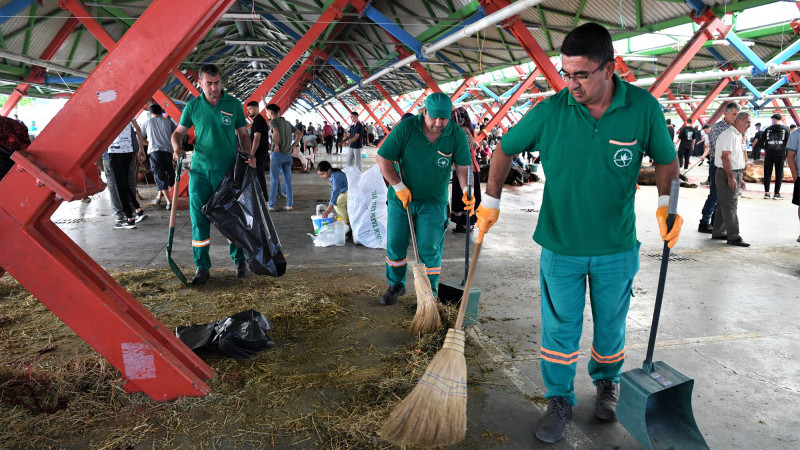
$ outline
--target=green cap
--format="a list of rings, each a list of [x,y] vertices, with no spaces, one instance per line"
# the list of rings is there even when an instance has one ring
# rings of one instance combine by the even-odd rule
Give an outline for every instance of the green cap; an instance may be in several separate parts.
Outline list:
[[[430,118],[450,118],[453,106],[449,97],[442,93],[433,93],[427,97],[425,104],[426,109]]]

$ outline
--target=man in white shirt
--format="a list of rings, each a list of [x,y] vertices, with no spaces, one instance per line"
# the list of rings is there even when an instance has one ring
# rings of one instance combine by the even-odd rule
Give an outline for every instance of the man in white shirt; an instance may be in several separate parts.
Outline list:
[[[718,197],[718,213],[714,216],[712,236],[713,239],[727,239],[727,244],[749,248],[750,244],[745,242],[739,234],[739,225],[737,212],[739,188],[745,189],[745,183],[742,178],[744,168],[746,163],[745,140],[744,134],[750,126],[750,115],[745,112],[740,112],[736,116],[732,125],[721,134],[717,139],[715,147],[715,165],[724,170],[716,170],[715,179]]]

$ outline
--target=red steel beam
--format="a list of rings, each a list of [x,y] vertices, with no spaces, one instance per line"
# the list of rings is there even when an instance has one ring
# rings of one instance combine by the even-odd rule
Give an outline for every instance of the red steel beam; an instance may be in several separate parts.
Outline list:
[[[800,92],[798,88],[800,84],[800,77],[796,71],[792,71],[787,73],[787,77],[789,84],[793,86],[797,92]],[[782,99],[794,121],[796,125],[800,126],[800,119],[789,99]],[[778,92],[782,94],[787,92],[784,88],[779,88]]]
[[[618,56],[615,57],[616,69],[623,78],[628,82],[632,82],[636,81],[636,77],[633,74],[629,67],[624,61],[622,57]],[[673,104],[677,113],[685,123],[694,123],[689,121],[689,119],[678,103]],[[669,89],[666,92],[670,100],[677,100],[673,93]]]
[[[724,111],[724,106],[730,102],[725,101],[721,103],[717,109],[706,122],[708,124],[712,124],[716,122],[722,115]],[[736,87],[731,94],[731,96],[740,96],[744,95],[747,91],[740,87]],[[741,106],[747,103],[747,100],[743,100],[739,102]]]
[[[378,118],[372,111],[368,106],[366,102],[355,92],[351,93],[357,101],[361,104],[370,117],[371,116],[376,123],[383,129],[387,136],[391,132]]]
[[[297,62],[305,51],[311,46],[330,24],[342,18],[343,9],[350,5],[360,10],[366,6],[365,0],[334,0],[334,2],[322,13],[318,19],[300,39],[289,52],[270,73],[267,77],[254,91],[244,104],[253,101],[259,101],[266,97],[275,85],[281,80],[284,75],[290,71],[292,65]]]
[[[473,77],[465,77],[462,83],[454,92],[451,96],[451,101],[455,102],[466,90],[470,85],[471,81],[473,84],[475,80]]]
[[[0,265],[42,303],[122,373],[123,385],[127,392],[143,392],[158,401],[206,394],[209,389],[202,380],[213,377],[213,371],[49,219],[64,200],[70,201],[101,191],[104,187],[94,163],[155,90],[167,80],[170,70],[188,55],[234,1],[230,0],[195,0],[190,9],[182,2],[155,0],[80,86],[65,105],[25,151],[14,152],[12,158],[17,164],[0,182],[0,234],[4,237],[0,250]]]
[[[39,59],[49,61],[61,47],[79,23],[78,19],[74,17],[70,17],[65,23],[41,55]],[[14,109],[20,100],[27,92],[32,85],[24,82],[18,85],[0,109],[0,115],[7,117],[10,111]],[[43,68],[35,66],[24,80],[28,82],[33,82],[41,78],[44,72]]]
[[[702,22],[699,29],[683,48],[677,57],[672,61],[664,72],[658,77],[656,81],[651,87],[649,91],[655,98],[659,98],[668,90],[669,86],[675,78],[687,65],[707,41],[715,39],[722,39],[727,32],[729,28],[708,9],[704,14],[696,18],[696,21]],[[717,33],[720,35],[713,35]]]
[[[107,50],[111,50],[115,47],[116,42],[92,16],[80,1],[76,0],[60,0],[59,7],[70,11],[92,34]],[[178,122],[182,112],[177,106],[164,92],[159,89],[154,89],[153,98],[156,102],[162,106],[168,115]],[[193,135],[193,130],[189,133]]]
[[[173,75],[178,79],[194,97],[200,97],[201,94],[199,90],[181,71],[181,70],[176,68],[176,69],[172,71]]]
[[[727,78],[720,79],[703,100],[696,107],[689,118],[689,123],[693,123],[697,120],[700,120],[703,115],[710,104],[716,99],[726,86],[730,83],[731,79],[730,77],[725,77]]]
[[[562,78],[549,58],[536,41],[527,27],[517,15],[509,18],[504,21],[502,26],[510,32],[525,50],[531,58],[536,66],[544,76],[550,86],[557,92],[566,87],[566,83]],[[511,4],[510,0],[478,0],[487,14],[493,13]]]
[[[484,129],[483,132],[478,134],[475,139],[477,143],[479,143],[486,138],[491,129],[496,125],[500,124],[502,120],[521,96],[525,92],[532,86],[535,79],[541,72],[538,68],[530,73],[520,86],[508,99],[501,107],[499,111],[492,118]]]

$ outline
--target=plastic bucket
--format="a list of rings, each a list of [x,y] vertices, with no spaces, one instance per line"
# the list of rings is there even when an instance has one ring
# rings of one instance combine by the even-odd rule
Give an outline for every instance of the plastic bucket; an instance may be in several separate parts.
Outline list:
[[[320,230],[324,227],[336,221],[333,217],[323,218],[318,215],[313,215],[311,217],[314,228],[314,233],[315,235],[319,234]]]
[[[367,150],[363,150],[361,153],[361,157],[363,158],[367,158],[369,155],[368,156],[368,152]]]

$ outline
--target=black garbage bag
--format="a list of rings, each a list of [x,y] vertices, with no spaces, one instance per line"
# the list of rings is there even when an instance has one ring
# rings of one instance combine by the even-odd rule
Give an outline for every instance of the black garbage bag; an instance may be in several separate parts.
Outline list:
[[[246,157],[240,153],[234,166],[225,177],[216,191],[201,210],[225,237],[244,251],[251,271],[260,275],[280,276],[285,273],[286,263],[281,244],[267,208],[266,201],[254,169],[245,163]]]
[[[252,309],[241,312],[206,325],[195,325],[176,327],[176,336],[192,350],[205,349],[216,349],[230,357],[237,358],[248,358],[256,355],[259,351],[274,347],[275,343],[266,333],[274,328],[270,320],[258,311]]]

